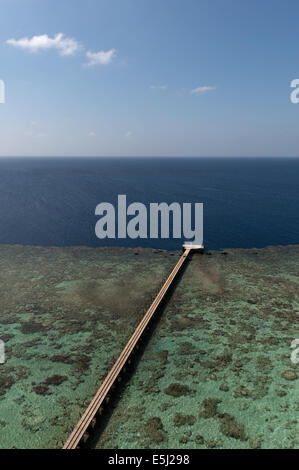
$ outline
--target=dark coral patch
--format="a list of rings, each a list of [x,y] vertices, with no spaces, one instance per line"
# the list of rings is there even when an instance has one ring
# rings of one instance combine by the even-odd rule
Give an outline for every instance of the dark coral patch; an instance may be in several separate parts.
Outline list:
[[[245,431],[244,426],[238,423],[236,419],[232,416],[226,413],[221,415],[220,414],[221,421],[221,425],[220,427],[221,431],[225,436],[244,441],[246,439],[245,436]]]
[[[148,440],[152,443],[158,444],[166,440],[166,434],[164,430],[163,431],[163,427],[161,419],[157,417],[154,417],[149,419],[146,423],[145,430],[145,435]]]
[[[203,401],[202,406],[201,416],[207,419],[208,418],[214,417],[217,413],[217,407],[221,400],[214,398],[208,398]]]
[[[49,385],[55,385],[55,386],[59,385],[65,381],[67,380],[67,378],[66,376],[54,375],[52,376],[47,378],[44,382],[44,384]]]
[[[185,415],[178,413],[177,412],[174,418],[174,422],[175,426],[189,425],[193,425],[195,422],[195,417],[192,415]]]
[[[30,334],[42,332],[46,330],[46,327],[40,323],[32,321],[23,323],[22,322],[21,331],[24,334]]]
[[[188,387],[188,386],[177,383],[172,383],[174,384],[170,384],[165,390],[165,393],[172,396],[177,397],[188,395],[193,391]]]
[[[33,387],[34,392],[39,395],[46,395],[50,394],[49,388],[48,386],[44,384],[40,384]]]
[[[0,376],[0,396],[5,394],[7,390],[9,390],[11,387],[15,382],[14,378],[10,375],[6,375],[4,374]]]

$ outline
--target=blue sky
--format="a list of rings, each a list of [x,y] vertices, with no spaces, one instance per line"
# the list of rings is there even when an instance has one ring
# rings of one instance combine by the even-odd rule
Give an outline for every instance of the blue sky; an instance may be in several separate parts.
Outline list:
[[[299,106],[290,102],[290,82],[299,77],[298,32],[299,3],[295,0],[99,0],[0,0],[0,78],[6,85],[6,104],[0,104],[0,155],[69,156],[130,156],[299,156]]]

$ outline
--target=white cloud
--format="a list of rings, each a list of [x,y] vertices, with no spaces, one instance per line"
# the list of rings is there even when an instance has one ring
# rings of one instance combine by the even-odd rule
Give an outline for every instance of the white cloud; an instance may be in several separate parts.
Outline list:
[[[112,49],[105,52],[105,51],[94,52],[88,51],[86,52],[86,56],[88,59],[88,63],[85,65],[89,66],[104,65],[108,65],[113,60],[116,55],[116,49]]]
[[[57,33],[52,39],[46,34],[38,36],[34,36],[31,38],[25,37],[18,40],[14,39],[10,39],[6,41],[6,43],[15,47],[32,52],[37,52],[41,50],[45,50],[54,49],[58,50],[61,55],[65,56],[72,55],[80,49],[80,45],[75,39],[66,37],[63,33]]]
[[[190,90],[190,94],[202,94],[215,89],[217,87],[209,86],[200,86],[200,87]]]
[[[30,38],[26,37],[19,39],[8,39],[6,43],[14,47],[34,53],[52,49],[56,50],[63,56],[73,55],[78,51],[85,48],[74,38],[68,38],[62,33],[58,33],[52,38],[45,34],[37,36],[37,35]],[[111,49],[107,51],[100,50],[102,51],[96,52],[86,51],[86,56],[88,61],[85,65],[89,66],[104,65],[110,64],[116,55],[116,49]]]
[[[92,131],[88,133],[88,136],[91,137],[96,137],[96,133]]]
[[[151,85],[150,88],[153,89],[157,89],[164,90],[168,89],[168,85]]]
[[[125,133],[125,137],[127,138],[130,138],[132,135],[132,131],[128,131]]]

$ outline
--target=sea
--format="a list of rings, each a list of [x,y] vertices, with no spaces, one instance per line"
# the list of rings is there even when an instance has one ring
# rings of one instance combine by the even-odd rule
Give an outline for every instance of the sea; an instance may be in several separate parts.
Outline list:
[[[110,202],[116,207],[118,195],[127,195],[127,203],[140,202],[147,206],[151,203],[204,203],[204,243],[207,249],[220,250],[227,248],[259,248],[271,245],[299,244],[299,158],[249,158],[201,158],[113,157],[105,158],[75,157],[37,157],[31,158],[1,157],[0,164],[0,244],[14,244],[48,246],[86,246],[97,247],[104,246],[147,247],[171,250],[180,249],[183,239],[146,238],[98,239],[95,233],[95,226],[99,216],[95,216],[95,207],[102,202]]]

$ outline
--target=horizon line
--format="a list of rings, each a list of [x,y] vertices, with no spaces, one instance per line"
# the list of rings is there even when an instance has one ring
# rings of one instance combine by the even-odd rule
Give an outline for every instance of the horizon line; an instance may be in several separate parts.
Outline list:
[[[0,158],[182,158],[213,158],[245,158],[243,159],[250,158],[299,158],[299,155],[208,155],[210,156],[204,155],[0,155]]]

